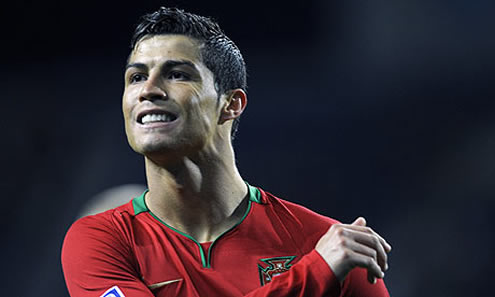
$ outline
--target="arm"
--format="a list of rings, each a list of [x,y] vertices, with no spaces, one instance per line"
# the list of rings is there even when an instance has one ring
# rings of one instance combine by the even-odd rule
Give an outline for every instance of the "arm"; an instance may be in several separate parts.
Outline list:
[[[387,254],[391,250],[391,246],[379,235],[366,225],[366,221],[362,218],[358,218],[353,224],[334,224],[319,240],[315,249],[305,256],[286,273],[275,278],[271,283],[248,294],[249,297],[275,296],[328,296],[335,297],[339,296],[358,297],[390,297],[383,281],[384,271],[388,269]]]
[[[114,230],[113,223],[107,219],[91,217],[86,217],[75,222],[69,230],[65,238],[62,250],[62,263],[64,275],[69,292],[72,297],[100,296],[114,286],[118,286],[125,296],[142,297],[153,297],[152,293],[140,279],[136,270],[137,265],[132,265],[135,261],[130,250]]]
[[[282,296],[286,297],[321,296],[327,296],[336,297],[340,296],[341,288],[340,283],[321,256],[314,250],[306,255],[287,272],[276,277],[268,284],[249,293],[246,297],[269,297]]]
[[[336,297],[340,296],[357,297],[390,297],[383,281],[379,279],[373,284],[368,281],[367,274],[367,270],[362,268],[356,268],[350,271],[345,280],[341,283],[326,262],[316,250],[314,250],[306,255],[287,272],[274,278],[272,282],[264,286],[249,293],[246,297],[274,297],[278,296],[291,297],[301,297],[306,296],[310,297],[319,296]]]
[[[366,220],[361,217],[357,219],[351,224],[343,224],[333,219],[318,214],[304,207],[288,201],[281,200],[266,192],[261,193],[269,198],[282,222],[290,230],[293,241],[304,253],[316,250],[332,273],[332,279],[337,278],[341,285],[341,296],[366,296],[381,297],[390,296],[382,280],[384,273],[388,268],[387,255],[391,250],[391,246],[378,234],[366,225]]]
[[[150,297],[154,295],[140,279],[133,263],[132,253],[126,248],[126,244],[119,238],[111,222],[100,218],[88,217],[75,222],[69,230],[64,241],[62,252],[62,262],[65,279],[71,297],[102,296],[105,292],[113,287],[118,286],[124,296],[141,297]],[[324,292],[332,292],[331,296],[339,296],[340,290],[340,284],[326,263],[316,251],[312,252],[305,256],[286,273],[274,278],[272,282],[248,294],[249,297],[292,296],[323,296]]]
[[[64,274],[69,292],[72,297],[87,296],[100,296],[112,287],[117,285],[125,296],[142,297],[150,297],[154,296],[148,287],[142,282],[136,269],[137,265],[131,251],[115,230],[111,221],[102,220],[90,217],[79,220],[71,227],[66,236],[62,250],[62,261]],[[246,297],[297,296],[361,296],[384,297],[389,295],[381,279],[374,285],[367,282],[366,269],[354,269],[350,271],[342,285],[338,276],[333,271],[322,254],[316,249],[306,255],[287,272],[274,278],[272,282],[249,293]],[[318,244],[325,246],[325,237],[336,228],[331,229],[322,238]]]

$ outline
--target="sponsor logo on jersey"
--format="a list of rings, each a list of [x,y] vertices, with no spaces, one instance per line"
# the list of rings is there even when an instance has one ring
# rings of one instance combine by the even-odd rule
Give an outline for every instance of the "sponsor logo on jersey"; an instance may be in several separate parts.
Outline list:
[[[268,265],[269,266],[258,264],[258,267],[261,285],[262,286],[272,281],[273,278],[289,270],[292,265],[291,263],[297,256],[287,256],[283,257],[277,257],[262,259],[259,260]]]
[[[118,286],[113,286],[113,287],[109,289],[104,293],[99,297],[125,297],[125,296],[119,288]]]

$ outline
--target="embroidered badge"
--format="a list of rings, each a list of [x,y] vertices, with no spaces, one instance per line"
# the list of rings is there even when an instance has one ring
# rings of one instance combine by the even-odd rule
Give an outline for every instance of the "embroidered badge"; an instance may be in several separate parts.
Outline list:
[[[262,286],[272,281],[273,278],[280,274],[289,270],[292,265],[291,263],[297,256],[288,256],[284,257],[278,257],[262,259],[259,260],[269,265],[265,268],[258,263],[258,267],[261,285]]]
[[[108,290],[103,294],[99,297],[125,297],[125,296],[119,288],[118,286],[114,286]]]

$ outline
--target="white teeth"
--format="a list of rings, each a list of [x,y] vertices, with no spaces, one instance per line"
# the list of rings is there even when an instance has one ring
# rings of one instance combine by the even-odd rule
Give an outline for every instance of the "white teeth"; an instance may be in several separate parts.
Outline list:
[[[148,114],[144,116],[143,117],[141,121],[143,125],[144,124],[155,122],[169,122],[171,121],[171,117],[167,114]]]

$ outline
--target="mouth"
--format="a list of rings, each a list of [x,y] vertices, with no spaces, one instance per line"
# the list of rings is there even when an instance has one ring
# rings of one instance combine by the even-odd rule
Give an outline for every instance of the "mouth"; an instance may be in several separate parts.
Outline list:
[[[146,111],[142,112],[138,115],[137,122],[142,125],[149,125],[157,123],[169,123],[174,121],[178,118],[177,117],[176,115],[170,112],[161,110],[148,110],[150,111]]]

